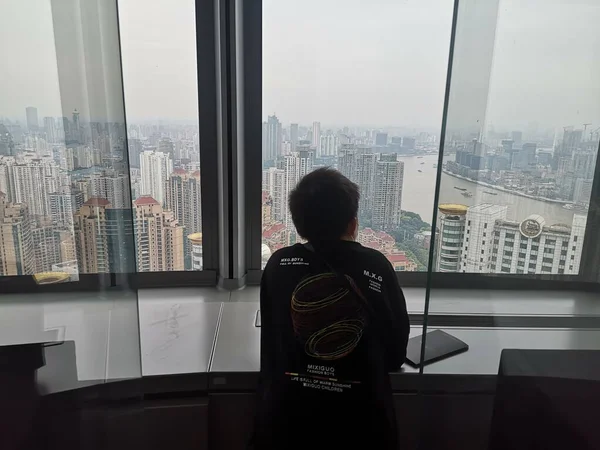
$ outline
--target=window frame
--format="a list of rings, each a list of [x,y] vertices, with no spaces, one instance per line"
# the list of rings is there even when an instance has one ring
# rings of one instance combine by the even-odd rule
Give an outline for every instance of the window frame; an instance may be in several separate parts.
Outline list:
[[[262,74],[262,0],[244,3],[243,27],[244,39],[244,74],[246,81],[243,95],[245,110],[245,123],[244,134],[247,156],[245,164],[245,179],[246,195],[245,207],[251,226],[247,227],[246,239],[248,276],[246,282],[250,285],[259,285],[261,275],[262,209]],[[431,284],[428,284],[428,272],[396,272],[397,278],[401,286],[408,287],[459,289],[469,288],[487,290],[568,290],[599,291],[600,271],[593,269],[600,266],[600,239],[593,241],[593,230],[600,228],[600,158],[597,158],[584,240],[579,275],[551,274],[529,274],[505,273],[501,274],[455,273],[431,272]],[[458,11],[458,1],[455,1],[452,35],[450,41],[448,67],[439,152],[443,156],[448,108],[450,92]],[[438,192],[442,166],[441,157],[438,166],[437,188]],[[440,196],[436,195],[432,207],[435,211]],[[430,259],[435,254],[431,250]],[[431,240],[435,243],[435,237]]]
[[[215,286],[217,282],[217,274],[219,259],[218,239],[219,233],[217,184],[218,186],[217,127],[217,105],[216,58],[217,44],[215,30],[215,3],[211,0],[194,0],[197,68],[199,134],[201,186],[201,203],[203,246],[203,271],[173,271],[122,273],[79,273],[79,281],[58,283],[51,285],[38,285],[34,280],[32,275],[0,276],[0,291],[4,293],[24,293],[98,291],[108,289],[136,289],[179,286],[183,287],[196,286]],[[119,44],[119,57],[122,61],[119,17],[116,0],[115,7],[117,11],[117,36]],[[129,172],[128,145],[126,159]],[[121,86],[123,86],[122,63],[121,66]],[[124,119],[127,128],[126,109]]]

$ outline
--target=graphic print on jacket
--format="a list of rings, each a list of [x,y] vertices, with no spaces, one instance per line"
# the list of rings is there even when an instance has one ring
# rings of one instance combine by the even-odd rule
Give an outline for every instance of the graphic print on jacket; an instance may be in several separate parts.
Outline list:
[[[293,292],[291,300],[291,311],[293,330],[298,343],[303,346],[306,356],[323,361],[334,361],[348,356],[359,345],[367,324],[367,317],[360,298],[358,288],[350,277],[329,273],[322,273],[305,277],[297,286]]]

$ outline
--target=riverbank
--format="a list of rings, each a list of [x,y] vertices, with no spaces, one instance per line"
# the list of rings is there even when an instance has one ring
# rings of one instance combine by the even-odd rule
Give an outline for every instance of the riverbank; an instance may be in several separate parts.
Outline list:
[[[534,200],[546,202],[547,203],[563,205],[567,204],[571,204],[573,202],[568,201],[545,198],[546,197],[538,197],[524,193],[514,190],[509,189],[484,182],[471,179],[451,172],[446,169],[442,169],[443,173],[444,173],[452,177],[456,178],[475,184],[483,186],[487,188],[496,190],[502,192],[527,198]]]

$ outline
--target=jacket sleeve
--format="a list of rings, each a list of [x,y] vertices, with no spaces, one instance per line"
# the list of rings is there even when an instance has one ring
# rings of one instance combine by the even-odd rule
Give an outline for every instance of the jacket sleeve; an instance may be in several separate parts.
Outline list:
[[[385,351],[387,370],[391,372],[399,370],[405,361],[410,328],[409,320],[405,298],[398,282],[396,273],[388,261],[388,269],[385,276],[385,294],[384,299],[386,311],[382,311],[380,319],[382,322],[382,342]]]

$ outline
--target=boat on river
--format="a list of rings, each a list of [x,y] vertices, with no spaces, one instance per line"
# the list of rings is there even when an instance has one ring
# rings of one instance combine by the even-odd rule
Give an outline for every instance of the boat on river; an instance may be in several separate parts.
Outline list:
[[[465,191],[467,190],[466,188],[462,188],[457,186],[454,186],[454,188],[461,191]]]
[[[463,192],[460,194],[464,196],[465,197],[469,197],[467,198],[473,197],[473,194],[470,192]]]
[[[484,191],[484,193],[491,195],[498,195],[497,193],[489,191]]]

